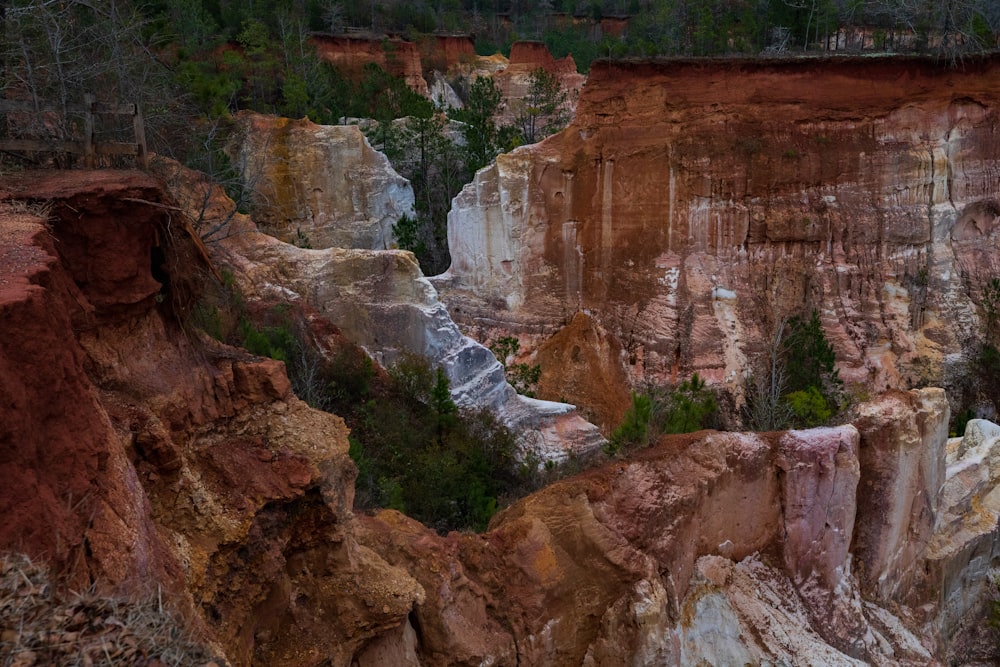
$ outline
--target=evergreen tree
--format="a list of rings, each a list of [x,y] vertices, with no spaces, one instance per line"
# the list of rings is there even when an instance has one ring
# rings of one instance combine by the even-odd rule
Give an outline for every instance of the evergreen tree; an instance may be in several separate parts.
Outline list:
[[[567,98],[566,92],[562,90],[559,80],[553,74],[540,67],[530,73],[528,94],[517,105],[518,109],[516,121],[523,143],[534,143],[545,137],[561,130],[568,124],[569,116],[565,106]]]
[[[507,147],[512,134],[510,128],[498,127],[496,120],[504,105],[502,93],[490,77],[479,77],[472,83],[464,109],[451,111],[452,117],[464,123],[463,132],[465,139],[466,166],[469,172],[474,173],[491,162],[501,152]]]

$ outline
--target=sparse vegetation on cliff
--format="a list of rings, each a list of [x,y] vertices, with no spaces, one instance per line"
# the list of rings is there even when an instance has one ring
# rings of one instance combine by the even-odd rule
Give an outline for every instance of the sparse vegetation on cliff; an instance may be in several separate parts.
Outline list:
[[[496,340],[489,348],[503,366],[507,380],[515,389],[518,393],[530,397],[534,397],[537,390],[538,383],[541,378],[541,367],[537,364],[530,364],[523,362],[516,363],[511,360],[518,356],[520,348],[520,343],[516,337],[506,336]]]
[[[569,121],[569,114],[565,107],[567,96],[556,76],[540,67],[532,71],[529,77],[529,93],[517,103],[515,123],[524,143],[534,143],[565,128]]]
[[[813,310],[809,318],[795,316],[778,322],[766,355],[746,380],[743,419],[747,427],[759,431],[779,430],[790,427],[810,427],[825,424],[840,410],[844,392],[835,363],[835,353],[825,335],[817,311]]]
[[[632,392],[632,404],[626,413],[621,424],[614,430],[605,449],[605,453],[612,455],[654,443],[659,436],[666,434],[682,434],[718,426],[718,403],[714,392],[696,373],[673,388],[655,388],[643,393]]]

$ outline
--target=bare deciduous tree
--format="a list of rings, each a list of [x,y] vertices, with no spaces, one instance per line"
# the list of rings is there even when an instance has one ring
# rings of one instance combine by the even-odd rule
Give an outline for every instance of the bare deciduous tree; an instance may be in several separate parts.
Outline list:
[[[781,358],[787,319],[783,318],[775,324],[763,361],[756,370],[748,373],[745,379],[745,404],[744,411],[746,426],[755,431],[771,431],[787,427],[792,417],[792,410],[783,398],[787,384],[786,372]]]

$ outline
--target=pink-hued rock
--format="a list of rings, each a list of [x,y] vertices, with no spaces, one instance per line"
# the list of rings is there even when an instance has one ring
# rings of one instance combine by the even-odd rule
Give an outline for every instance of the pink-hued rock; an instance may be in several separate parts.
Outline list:
[[[856,581],[850,570],[850,550],[855,522],[857,489],[860,473],[858,458],[859,434],[853,426],[787,432],[780,440],[778,466],[782,470],[784,531],[783,552],[785,565],[814,622],[814,626],[829,643],[853,657],[866,659],[874,648],[874,638],[867,626]]]
[[[838,665],[934,665],[935,636],[921,637],[922,626],[902,607],[885,608],[862,600],[849,553],[855,526],[855,491],[859,478],[857,429],[847,426],[768,436],[709,432],[672,437],[634,456],[554,484],[518,502],[495,518],[486,534],[438,536],[390,511],[366,521],[360,541],[415,576],[429,596],[415,614],[423,641],[419,654],[432,665],[454,665],[493,659],[505,664],[514,653],[521,665],[755,664]]]
[[[861,480],[858,490],[858,522],[854,545],[854,558],[862,589],[869,598],[882,602],[894,601],[919,606],[932,583],[927,581],[922,563],[939,511],[939,491],[945,479],[945,445],[950,412],[944,392],[939,389],[922,389],[904,393],[895,391],[859,408],[855,423],[860,433]]]

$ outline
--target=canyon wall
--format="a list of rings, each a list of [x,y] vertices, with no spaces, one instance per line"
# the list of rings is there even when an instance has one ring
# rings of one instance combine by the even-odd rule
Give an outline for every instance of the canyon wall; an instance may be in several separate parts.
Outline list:
[[[365,65],[375,64],[389,73],[401,77],[412,90],[432,100],[441,108],[461,108],[464,103],[451,84],[463,79],[466,85],[478,76],[492,77],[503,96],[504,106],[499,116],[500,123],[513,123],[522,106],[522,101],[528,93],[531,72],[541,67],[554,76],[567,96],[564,108],[571,115],[586,77],[578,72],[572,55],[556,60],[542,41],[517,41],[512,44],[509,59],[498,53],[491,56],[477,56],[471,37],[442,35],[428,36],[413,42],[397,39],[351,36],[315,35],[311,38],[319,57],[356,80],[363,78]]]
[[[319,58],[344,71],[356,79],[362,79],[365,65],[376,64],[390,74],[401,77],[411,89],[426,96],[429,89],[423,75],[421,53],[416,43],[396,38],[368,36],[351,36],[315,34],[310,39]]]
[[[503,368],[491,351],[463,334],[455,324],[432,286],[423,276],[413,255],[406,251],[367,251],[342,249],[306,250],[281,242],[250,227],[237,227],[237,232],[219,246],[219,259],[232,269],[244,295],[266,303],[301,302],[307,304],[383,365],[390,366],[404,353],[418,354],[444,370],[451,384],[452,396],[458,406],[491,408],[517,435],[522,452],[532,452],[543,460],[562,461],[571,455],[587,456],[598,450],[604,441],[596,427],[583,419],[570,404],[532,399],[517,394],[505,377]]]
[[[484,534],[438,534],[394,511],[356,517],[346,428],[338,417],[311,409],[294,396],[282,364],[215,343],[190,324],[191,308],[214,263],[226,266],[250,300],[299,304],[387,363],[404,350],[429,354],[448,370],[458,402],[524,410],[510,419],[548,457],[596,447],[601,439],[565,405],[517,398],[489,351],[463,335],[409,253],[352,248],[302,249],[263,234],[240,213],[206,250],[187,223],[202,200],[192,174],[172,164],[167,186],[140,172],[25,172],[0,182],[0,480],[0,546],[53,562],[72,585],[142,592],[156,586],[233,665],[634,665],[657,664],[932,665],[996,661],[996,642],[984,620],[999,555],[1000,425],[973,419],[963,438],[947,439],[949,404],[941,389],[892,390],[856,407],[852,423],[830,428],[764,434],[703,432],[674,437],[550,485],[501,511]],[[865,60],[598,65],[574,127],[544,142],[501,157],[458,197],[450,222],[454,266],[436,282],[472,332],[514,332],[536,347],[552,392],[587,403],[597,415],[619,410],[632,383],[671,380],[696,369],[718,383],[736,384],[776,319],[805,305],[818,308],[846,377],[878,389],[936,377],[961,353],[963,334],[979,325],[975,301],[982,282],[993,276],[998,221],[995,104],[1000,84],[989,61],[950,71],[921,60]],[[204,213],[223,218],[233,204],[216,191]]]
[[[997,649],[986,632],[986,653],[976,653],[990,571],[999,562],[995,549],[997,518],[987,456],[997,445],[998,426],[981,424],[972,427],[944,470],[948,403],[940,389],[892,393],[867,405],[858,425],[770,434],[702,433],[671,437],[635,455],[556,483],[514,504],[494,519],[487,534],[438,536],[395,512],[384,512],[362,522],[358,538],[393,564],[410,571],[428,593],[399,636],[416,630],[416,664],[625,665],[763,664],[828,665],[927,665],[991,659]],[[979,526],[957,537],[958,514]]]
[[[595,63],[571,127],[543,142],[501,156],[456,198],[448,221],[452,268],[433,281],[456,318],[476,338],[517,333],[528,350],[549,350],[539,360],[566,357],[549,343],[582,312],[595,336],[564,336],[580,359],[598,339],[619,352],[618,364],[631,386],[678,381],[693,372],[738,394],[746,369],[757,359],[780,318],[815,308],[835,349],[842,379],[874,390],[948,380],[951,367],[960,364],[964,341],[980,327],[976,306],[983,282],[997,272],[996,235],[1000,218],[1000,138],[997,107],[1000,91],[996,58],[965,61],[958,69],[916,58],[848,58],[769,61],[668,61],[660,63]],[[566,400],[582,403],[590,392],[587,367],[557,370]],[[590,406],[601,423],[614,424],[623,408]]]
[[[293,395],[282,364],[221,345],[194,330],[189,309],[210,269],[174,199],[152,177],[134,172],[54,172],[9,179],[0,190],[0,200],[17,199],[0,211],[0,297],[5,334],[0,340],[0,466],[3,473],[1,545],[56,563],[73,584],[139,592],[160,584],[168,603],[184,611],[216,653],[235,665],[624,665],[661,664],[932,665],[996,655],[975,652],[992,572],[999,560],[995,462],[1000,446],[1000,426],[973,420],[964,439],[946,440],[949,407],[941,389],[893,392],[859,408],[854,425],[766,434],[703,432],[663,439],[651,447],[552,484],[501,511],[485,534],[438,534],[393,511],[363,518],[352,513],[354,467],[347,457],[347,432],[339,417],[313,410]],[[433,347],[447,316],[407,252],[296,248],[259,233],[239,214],[229,237],[208,249],[213,262],[228,261],[234,277],[263,297],[269,292],[342,315],[346,334],[370,345],[416,334]]]

